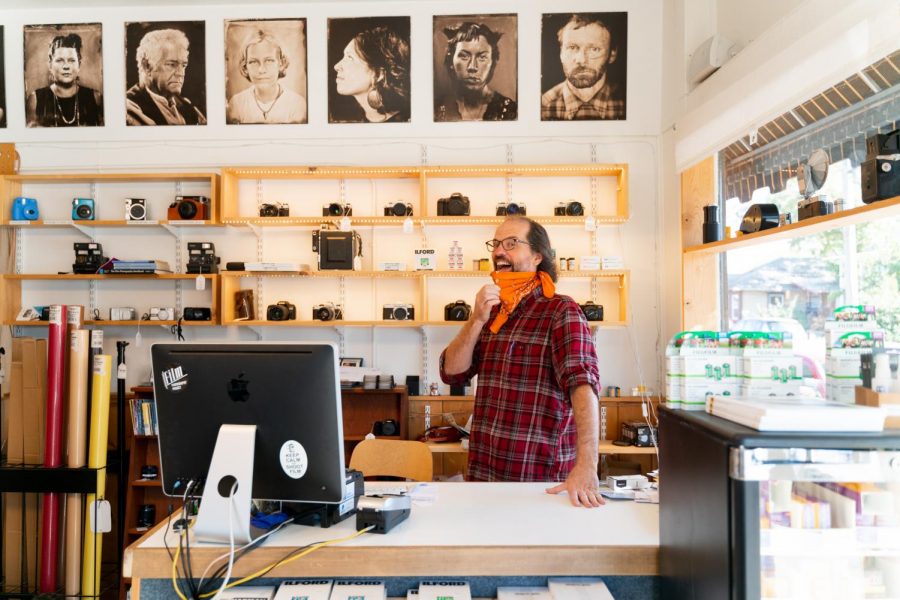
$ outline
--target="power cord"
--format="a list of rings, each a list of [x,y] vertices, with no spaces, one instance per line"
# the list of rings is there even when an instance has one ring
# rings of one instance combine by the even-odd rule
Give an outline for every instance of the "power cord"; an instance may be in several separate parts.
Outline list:
[[[185,341],[183,333],[183,326],[182,328],[183,317],[178,319],[177,323],[171,326],[170,329],[171,334],[176,337],[178,341]]]

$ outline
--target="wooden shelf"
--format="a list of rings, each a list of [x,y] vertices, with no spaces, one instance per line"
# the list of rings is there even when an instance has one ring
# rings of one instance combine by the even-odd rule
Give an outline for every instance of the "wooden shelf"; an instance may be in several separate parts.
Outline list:
[[[438,278],[479,277],[490,278],[490,272],[478,270],[439,270],[393,271],[348,270],[312,270],[308,271],[221,271],[220,275],[224,277],[310,277],[329,278],[354,277],[369,278],[373,277],[386,278],[422,278],[433,277]],[[559,271],[559,277],[568,278],[622,279],[630,275],[630,270],[602,270],[580,271]],[[122,277],[117,275],[110,277]]]
[[[41,182],[52,183],[84,182],[89,183],[116,182],[149,181],[208,181],[213,182],[219,177],[217,173],[205,172],[176,172],[166,173],[157,172],[153,173],[34,173],[11,175],[4,176],[7,180],[20,183],[37,183]]]
[[[409,401],[422,401],[426,400],[441,401],[467,401],[472,402],[475,400],[475,396],[471,395],[460,396],[444,395],[417,395],[415,396],[409,396]]]
[[[900,196],[853,208],[828,215],[819,216],[767,230],[706,244],[691,246],[684,249],[684,254],[715,254],[740,249],[759,244],[787,240],[818,233],[832,229],[871,221],[874,217],[881,218],[900,215]]]
[[[611,440],[601,440],[599,446],[599,454],[630,454],[655,455],[657,450],[653,447],[621,446],[614,445]]]
[[[312,328],[331,327],[380,327],[399,328],[422,327],[460,327],[465,322],[457,321],[374,320],[351,321],[347,320],[322,321],[304,320],[270,321],[256,320],[224,321],[220,325],[230,326],[275,327],[308,327]],[[592,321],[587,323],[590,329],[624,327],[628,322],[619,321]],[[145,325],[150,324],[162,324],[166,322],[152,321],[142,321],[138,322],[124,321],[100,321],[95,324],[114,324],[118,325],[137,324]],[[183,325],[204,323],[208,325],[218,325],[218,323],[210,322],[198,322],[184,321]],[[28,325],[47,322],[39,322],[29,321],[21,324]],[[94,322],[85,322],[89,324]]]
[[[153,480],[148,480],[140,479],[138,480],[133,480],[131,483],[132,486],[139,487],[157,487],[161,488],[162,484],[159,479]]]
[[[361,441],[366,439],[366,435],[345,435],[344,438],[345,441]],[[394,436],[380,435],[375,437],[379,439],[398,440],[403,439],[399,436]],[[377,391],[375,390],[368,390],[371,391]]]
[[[2,276],[4,279],[15,280],[107,280],[133,279],[162,280],[195,280],[198,274],[177,274],[173,273],[153,274],[78,274],[66,273],[64,274],[6,274]],[[203,274],[202,278],[212,280],[218,276],[215,274]]]
[[[235,225],[273,227],[317,227],[323,223],[337,223],[342,217],[311,216],[293,217],[253,217],[227,217],[222,220],[223,225]],[[446,226],[473,225],[496,226],[503,222],[506,217],[502,216],[443,216],[421,217],[411,216],[410,219],[415,227],[430,226]],[[402,227],[407,217],[380,216],[349,216],[351,226],[373,226]],[[584,226],[587,217],[543,215],[526,215],[537,222],[546,225]],[[595,223],[601,225],[617,225],[627,221],[627,217],[615,215],[598,215],[593,217]],[[82,223],[93,223],[88,220]]]
[[[9,221],[0,224],[12,227],[72,227],[76,226],[83,227],[125,227],[134,228],[168,226],[214,226],[219,227],[223,225],[209,220],[159,220],[137,221],[115,220],[68,220],[63,219],[59,220]]]

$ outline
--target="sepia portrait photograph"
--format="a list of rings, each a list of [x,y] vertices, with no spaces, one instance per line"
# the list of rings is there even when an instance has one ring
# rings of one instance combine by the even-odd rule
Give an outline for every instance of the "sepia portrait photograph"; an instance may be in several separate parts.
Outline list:
[[[328,20],[328,110],[330,123],[363,123],[410,122],[410,17],[367,17],[363,18],[332,18]]]
[[[433,22],[434,122],[479,121],[517,121],[517,14],[500,14],[498,15],[434,16]]]
[[[226,124],[294,124],[307,123],[307,74],[306,19],[272,19],[268,20],[225,20],[225,68]]]
[[[126,104],[126,125],[133,126],[176,125],[206,125],[205,26],[205,21],[174,21],[170,22],[131,22],[125,24]]]
[[[541,117],[541,121],[576,120],[626,120],[627,48],[627,12],[605,12],[601,13],[566,13],[542,15],[541,48]]]
[[[102,28],[100,23],[82,24],[28,25],[23,28],[25,109],[27,127],[69,127],[100,126],[104,125],[102,55]]]
[[[5,128],[7,121],[6,89],[5,84],[5,62],[4,39],[4,29],[3,25],[0,25],[0,128]]]

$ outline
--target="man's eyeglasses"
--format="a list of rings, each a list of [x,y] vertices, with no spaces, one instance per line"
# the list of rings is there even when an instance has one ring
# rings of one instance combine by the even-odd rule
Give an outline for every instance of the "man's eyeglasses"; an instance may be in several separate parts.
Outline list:
[[[521,240],[515,237],[509,237],[502,240],[493,239],[485,242],[487,249],[492,252],[499,246],[502,246],[505,251],[513,251],[518,244],[530,245],[530,243],[524,240]]]

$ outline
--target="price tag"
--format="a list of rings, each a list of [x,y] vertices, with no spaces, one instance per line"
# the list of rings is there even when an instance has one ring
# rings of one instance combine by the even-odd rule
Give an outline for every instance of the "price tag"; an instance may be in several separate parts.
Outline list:
[[[206,279],[202,275],[198,275],[195,280],[195,290],[202,291],[206,289]]]

